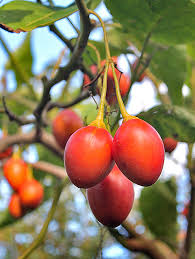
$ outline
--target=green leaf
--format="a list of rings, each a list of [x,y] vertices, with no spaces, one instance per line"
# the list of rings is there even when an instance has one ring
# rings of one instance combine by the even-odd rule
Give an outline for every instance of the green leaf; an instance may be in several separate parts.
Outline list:
[[[155,107],[154,107],[146,112],[143,112],[137,115],[140,118],[146,121],[152,125],[159,133],[163,139],[166,137],[173,137],[182,142],[193,143],[195,142],[195,114],[184,108],[177,106],[170,106],[160,105]]]
[[[33,76],[32,72],[33,58],[31,50],[31,35],[32,34],[28,33],[25,38],[21,45],[12,53],[17,63],[21,68],[21,70],[23,70],[28,80]],[[10,59],[9,59],[5,66],[6,69],[8,70],[12,70],[14,71],[17,83],[18,86],[22,86],[21,85],[24,81],[20,74],[12,63]]]
[[[88,4],[87,5],[88,9],[94,10],[101,2],[101,0],[90,0]]]
[[[4,227],[15,222],[17,220],[11,216],[7,207],[4,211],[0,211],[0,228]]]
[[[91,123],[96,118],[97,114],[97,106],[95,105],[96,104],[91,102],[89,103],[82,102],[74,106],[74,110],[79,113],[82,118],[83,121],[87,124]]]
[[[174,179],[170,179],[169,181],[163,182],[158,181],[157,183],[149,187],[143,189],[140,196],[139,203],[140,210],[142,214],[143,220],[149,229],[155,236],[157,238],[165,242],[172,247],[176,247],[177,223],[177,211],[176,207],[177,205],[176,198],[176,194],[177,188]]]
[[[5,5],[0,8],[0,26],[5,29],[12,32],[30,31],[38,27],[46,26],[52,24],[56,21],[68,16],[78,10],[76,4],[65,7],[67,8],[61,7],[54,7],[46,6],[36,3],[25,1],[21,1],[12,1]]]
[[[158,42],[164,43],[179,44],[190,42],[195,40],[195,4],[188,0],[165,0],[159,0],[155,1],[149,0],[131,0],[127,1],[125,0],[121,0],[119,5],[117,1],[105,0],[106,6],[110,11],[115,21],[121,23],[125,29],[129,31],[132,35],[138,38],[149,33],[151,31],[153,31],[152,35],[152,39]]]
[[[195,60],[195,42],[191,43],[190,42],[187,46],[188,55],[193,59],[194,62]]]
[[[185,49],[180,48],[176,47],[170,47],[164,46],[161,48],[155,53],[151,61],[151,65],[150,65],[152,73],[159,79],[163,81],[168,87],[168,93],[171,99],[173,104],[179,105],[182,104],[182,87],[187,77],[187,61],[185,53]]]

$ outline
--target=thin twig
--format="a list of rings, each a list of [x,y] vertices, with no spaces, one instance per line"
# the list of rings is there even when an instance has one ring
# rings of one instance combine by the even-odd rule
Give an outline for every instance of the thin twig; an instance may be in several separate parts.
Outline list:
[[[54,24],[49,26],[50,31],[51,31],[63,41],[71,51],[72,53],[74,49],[74,47],[71,42],[71,41],[66,38],[57,28]]]
[[[2,97],[3,108],[4,106],[4,111],[7,115],[8,116],[10,121],[14,121],[18,123],[20,125],[25,125],[35,123],[35,119],[27,119],[27,118],[15,115],[12,111],[9,110],[6,103],[5,96]]]
[[[79,66],[81,62],[81,56],[87,45],[89,34],[92,29],[92,25],[90,21],[88,11],[86,6],[85,5],[84,0],[76,0],[76,3],[78,7],[80,12],[81,22],[81,32],[79,36],[73,52],[71,58],[69,62],[65,67],[59,68],[58,72],[54,78],[44,83],[44,88],[42,97],[40,102],[34,112],[34,114],[37,119],[38,123],[40,122],[43,109],[50,99],[50,91],[52,87],[53,86],[57,83],[63,80],[67,80],[70,74],[70,73],[79,68]]]
[[[61,179],[63,179],[67,177],[67,174],[65,168],[63,168],[59,166],[43,161],[38,161],[36,162],[31,164],[32,167],[39,170],[46,172],[55,176]]]

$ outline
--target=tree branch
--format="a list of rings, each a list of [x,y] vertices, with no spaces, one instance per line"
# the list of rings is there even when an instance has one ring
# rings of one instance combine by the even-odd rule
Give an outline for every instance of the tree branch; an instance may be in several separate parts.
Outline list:
[[[31,166],[36,169],[46,172],[55,176],[61,179],[63,179],[67,177],[67,174],[65,168],[63,168],[59,166],[57,166],[53,164],[43,161],[37,161],[39,162],[32,163]]]
[[[122,225],[128,232],[130,236],[126,237],[120,234],[116,229],[108,228],[108,229],[112,236],[126,248],[134,252],[140,252],[145,254],[149,256],[150,258],[155,259],[167,259],[169,258],[174,259],[178,259],[177,255],[165,244],[163,242],[146,238],[142,233],[142,235],[136,232],[132,225],[129,222],[125,221]]]
[[[5,96],[3,96],[2,98],[3,108],[4,106],[4,111],[7,115],[8,116],[10,121],[15,121],[20,125],[25,125],[30,124],[35,122],[35,119],[28,119],[24,117],[20,117],[16,115],[11,111],[8,108],[5,100]]]
[[[92,30],[92,25],[90,21],[89,16],[87,9],[83,0],[76,0],[76,3],[78,7],[80,12],[81,22],[81,32],[79,36],[70,60],[68,64],[64,67],[59,68],[59,69],[55,77],[49,81],[44,82],[44,89],[41,101],[40,102],[34,112],[34,114],[38,120],[40,120],[42,112],[45,106],[50,99],[50,91],[52,87],[53,86],[59,82],[63,80],[67,80],[70,74],[70,73],[79,68],[79,66],[81,62],[81,56],[86,47],[90,31]]]
[[[70,50],[72,53],[74,49],[74,47],[71,42],[71,41],[64,37],[64,36],[57,28],[54,24],[49,26],[50,31],[51,31],[61,39],[67,46]]]
[[[41,130],[41,133],[38,137],[35,130],[32,131],[28,133],[22,133],[4,137],[4,138],[0,140],[0,152],[6,149],[7,147],[12,146],[15,144],[27,144],[40,143],[56,154],[63,159],[63,156],[64,150],[59,147],[54,138],[51,134],[48,133],[43,130]]]

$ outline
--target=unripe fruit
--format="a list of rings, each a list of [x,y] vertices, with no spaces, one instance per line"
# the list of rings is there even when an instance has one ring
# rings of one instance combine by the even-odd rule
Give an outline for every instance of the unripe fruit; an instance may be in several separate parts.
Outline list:
[[[146,76],[146,74],[144,71],[137,80],[137,82],[141,82]],[[134,63],[132,65],[132,70],[134,71],[138,63],[138,59],[136,59]],[[137,75],[140,73],[143,68],[143,65],[140,65],[138,70],[137,71]]]
[[[8,208],[10,213],[14,218],[18,218],[22,217],[24,213],[21,203],[19,195],[17,193],[13,193],[15,194],[12,194],[9,204],[9,207]]]
[[[113,156],[116,163],[119,168],[125,176],[133,182],[140,185],[145,186],[151,185],[156,182],[160,175],[163,167],[164,159],[164,146],[159,134],[151,125],[140,119],[136,118],[127,121],[120,126],[115,135],[113,141]]]
[[[171,153],[176,147],[178,143],[178,141],[170,137],[166,137],[163,141],[165,150],[165,152]]]
[[[32,209],[38,207],[41,203],[43,199],[44,191],[42,186],[37,180],[33,179],[28,179],[22,184],[19,190],[19,194],[21,201],[22,206],[26,208],[30,208]]]
[[[83,127],[83,123],[81,119],[73,110],[69,109],[65,109],[58,113],[58,114],[54,120],[53,119],[52,128],[53,134],[58,144],[64,149],[65,146],[70,136],[77,130],[82,127]]]
[[[72,183],[78,187],[83,188],[88,188],[93,186],[103,180],[113,167],[112,150],[112,137],[107,130],[102,128],[98,128],[93,126],[88,126],[82,128],[78,130],[71,136],[66,145],[65,149],[64,158],[64,162],[67,173]]]
[[[128,215],[132,207],[134,199],[134,191],[132,182],[125,177],[121,172],[116,165],[114,167],[107,177],[103,181],[91,188],[87,189],[87,195],[90,207],[94,215],[98,221],[105,225],[109,227],[116,227],[124,221]]]
[[[6,161],[3,167],[4,175],[7,180],[11,186],[14,190],[18,191],[22,183],[27,179],[28,175],[28,167],[27,165],[22,159],[13,157]]]

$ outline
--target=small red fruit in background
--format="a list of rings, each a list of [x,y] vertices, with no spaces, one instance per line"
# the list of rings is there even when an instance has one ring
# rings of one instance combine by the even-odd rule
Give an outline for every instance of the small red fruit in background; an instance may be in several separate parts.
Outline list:
[[[7,149],[1,152],[0,153],[0,160],[7,158],[11,156],[13,152],[13,148],[12,147],[8,147]]]
[[[69,109],[65,109],[61,111],[60,111],[54,120],[53,119],[52,128],[53,134],[58,144],[64,149],[65,146],[70,136],[77,130],[82,127],[83,127],[83,123],[81,119],[73,110]]]
[[[109,105],[113,105],[116,104],[117,100],[115,89],[115,85],[114,78],[111,66],[109,66],[107,78],[107,90],[106,99]],[[117,68],[115,68],[115,72],[118,80],[119,81],[119,85],[121,96],[124,97],[127,93],[130,87],[131,80],[130,80],[129,76],[125,74],[120,72]],[[112,57],[113,62],[114,62],[116,66],[118,58],[116,57]],[[105,65],[106,61],[104,59],[101,63],[102,66]]]
[[[65,148],[64,159],[64,164],[68,175],[72,183],[78,187],[83,188],[88,188],[93,186],[103,180],[113,167],[112,150],[112,137],[108,131],[102,128],[98,128],[94,126],[88,126],[80,129],[75,132],[69,139],[67,143]]]
[[[187,218],[189,213],[189,207],[190,203],[188,201],[186,204],[185,202],[184,208],[181,213],[181,214]]]
[[[174,151],[178,143],[178,141],[170,137],[167,137],[163,140],[165,151],[166,152],[170,153]]]
[[[91,81],[88,75],[86,74],[84,74],[83,83],[83,85],[86,85],[90,83]],[[96,65],[92,65],[91,64],[90,69],[93,75],[97,75],[96,74],[98,70]]]
[[[13,147],[12,146],[8,147],[5,151],[4,149],[1,153],[0,151],[0,160],[7,158],[11,156],[13,152]],[[1,138],[4,138],[7,134],[7,132],[4,128],[3,131],[3,137]]]
[[[9,207],[8,208],[10,213],[14,218],[18,218],[22,217],[24,213],[21,203],[19,195],[17,193],[13,193],[15,194],[12,194],[9,204]]]
[[[4,175],[7,180],[11,186],[15,191],[18,191],[22,183],[27,179],[28,175],[28,167],[26,163],[21,159],[13,156],[14,157],[12,157],[6,161],[3,167],[3,169]]]
[[[126,218],[130,212],[133,204],[134,198],[134,191],[132,182],[123,175],[116,165],[114,167],[107,177],[103,181],[91,188],[87,189],[87,195],[90,207],[94,215],[98,221],[105,225],[109,227],[116,227],[122,223]]]
[[[141,82],[146,76],[146,74],[144,71],[137,80],[137,82]],[[132,65],[132,70],[134,71],[138,63],[138,59],[136,59]],[[137,69],[137,74],[139,74],[143,68],[143,65],[140,65],[138,71]]]
[[[107,90],[106,99],[109,104],[112,105],[116,104],[117,100],[115,90],[115,86],[113,74],[111,66],[109,66],[107,78]],[[115,72],[119,81],[119,85],[121,96],[124,97],[127,93],[130,87],[130,83],[131,83],[129,76],[125,74],[120,72],[117,68],[115,68]],[[96,65],[92,65],[90,68],[92,73],[95,75],[97,72],[97,67]],[[85,74],[84,75],[84,82],[83,84],[85,85],[90,83],[90,81],[89,77]],[[117,65],[117,63],[118,57],[114,57],[116,56],[112,57],[113,62]],[[105,66],[106,60],[103,60],[102,62],[101,60],[101,67]],[[97,92],[100,96],[100,93],[99,89],[97,89]]]
[[[133,182],[140,185],[145,186],[151,185],[156,182],[160,175],[163,167],[164,159],[164,146],[159,134],[151,125],[146,122],[138,118],[129,120],[122,124],[116,132],[113,141],[113,156],[116,163],[119,168],[125,176]]]
[[[41,203],[43,199],[44,191],[42,186],[37,180],[33,179],[29,179],[25,181],[24,181],[19,190],[19,194],[22,206],[26,208],[30,208],[32,209],[38,207]]]
[[[111,77],[109,77],[108,80],[107,90],[106,99],[109,104],[109,105],[113,105],[117,103],[117,99],[116,95],[114,79],[113,76]],[[120,93],[123,98],[127,93],[130,87],[130,83],[131,83],[130,79],[126,74],[120,73],[121,74],[117,74],[117,78],[119,82]]]

